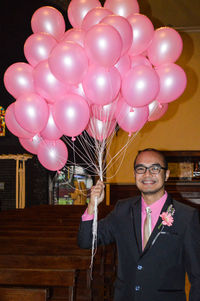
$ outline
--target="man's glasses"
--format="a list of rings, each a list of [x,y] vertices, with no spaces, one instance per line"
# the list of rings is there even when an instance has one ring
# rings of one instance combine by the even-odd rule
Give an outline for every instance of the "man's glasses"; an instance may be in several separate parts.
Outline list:
[[[141,164],[137,165],[136,165],[134,169],[137,174],[145,174],[148,169],[150,173],[153,174],[159,174],[161,170],[161,169],[166,170],[168,169],[164,167],[163,167],[159,164],[154,164],[148,167]]]

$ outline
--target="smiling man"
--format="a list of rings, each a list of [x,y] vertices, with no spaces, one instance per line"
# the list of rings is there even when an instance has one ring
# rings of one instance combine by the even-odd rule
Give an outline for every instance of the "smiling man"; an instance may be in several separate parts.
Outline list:
[[[136,184],[142,195],[142,196],[147,204],[151,204],[160,199],[164,194],[164,183],[168,178],[170,173],[167,163],[163,154],[155,150],[148,149],[140,151],[137,156],[134,163],[135,178]]]
[[[168,169],[167,163],[162,153],[154,149],[146,149],[139,152],[134,163],[134,172],[136,184],[141,193],[140,197],[126,199],[118,201],[113,211],[105,218],[99,221],[98,226],[98,244],[105,245],[116,241],[118,256],[118,261],[117,278],[115,282],[115,288],[114,301],[186,301],[185,292],[185,274],[187,271],[191,284],[190,301],[200,301],[200,231],[199,216],[197,210],[176,201],[165,191],[164,183],[168,179],[170,171]],[[83,214],[79,234],[79,245],[83,248],[91,248],[92,240],[92,223],[94,210],[95,198],[98,197],[98,204],[102,203],[104,196],[104,184],[99,181],[92,189],[91,194],[91,198],[85,213]]]

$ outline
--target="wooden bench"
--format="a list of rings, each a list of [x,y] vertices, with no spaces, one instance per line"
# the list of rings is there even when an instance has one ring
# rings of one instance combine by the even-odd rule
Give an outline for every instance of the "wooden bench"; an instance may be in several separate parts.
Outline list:
[[[68,295],[66,300],[73,301],[75,296],[74,292],[75,286],[75,270],[59,270],[35,269],[23,269],[19,268],[17,269],[13,268],[7,269],[9,268],[0,268],[0,282],[1,286],[6,285],[30,287],[57,287],[59,286],[68,288]]]
[[[55,256],[26,255],[22,255],[0,255],[0,269],[24,269],[29,270],[33,269],[33,268],[37,270],[41,268],[49,273],[53,270],[59,271],[60,270],[76,270],[77,272],[76,276],[78,276],[78,270],[86,270],[86,285],[89,290],[91,284],[90,281],[90,272],[89,268],[90,264],[90,256],[82,256],[84,255],[77,256],[73,255]]]
[[[46,289],[42,289],[24,288],[4,287],[0,287],[0,301],[46,301],[47,299],[47,294]]]
[[[92,293],[90,273],[91,250],[84,250],[79,248],[77,244],[77,237],[80,220],[82,214],[85,210],[85,206],[53,206],[43,205],[32,208],[20,209],[4,212],[0,212],[0,286],[9,286],[29,288],[45,288],[51,292],[52,301],[54,293],[58,288],[63,289],[65,293],[67,286],[69,291],[67,300],[71,300],[75,299],[76,288],[80,278],[79,274],[85,275],[85,285],[83,285],[85,291],[83,294],[85,300],[92,300]],[[101,266],[99,274],[103,277],[104,270],[101,264],[105,264],[105,250],[100,248],[95,257],[95,261]],[[107,214],[108,208],[103,208],[99,212],[99,216],[101,217]],[[66,292],[64,296],[66,299]]]

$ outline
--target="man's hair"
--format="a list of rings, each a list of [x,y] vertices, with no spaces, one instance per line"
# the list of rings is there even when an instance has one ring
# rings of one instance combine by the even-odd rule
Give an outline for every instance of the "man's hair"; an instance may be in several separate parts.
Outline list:
[[[134,167],[135,169],[137,159],[140,154],[144,152],[153,152],[159,154],[163,161],[164,165],[163,167],[167,169],[168,169],[168,163],[164,154],[162,154],[164,153],[156,149],[152,148],[145,148],[147,149],[139,150],[135,158],[134,163]]]

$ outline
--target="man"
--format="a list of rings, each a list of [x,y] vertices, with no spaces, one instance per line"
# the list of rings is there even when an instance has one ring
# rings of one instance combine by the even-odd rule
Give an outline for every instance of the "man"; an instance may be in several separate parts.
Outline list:
[[[152,149],[146,149],[139,152],[134,163],[134,172],[136,185],[141,192],[141,197],[131,198],[119,201],[112,212],[105,218],[99,221],[98,226],[98,244],[108,244],[116,241],[118,253],[118,263],[117,278],[115,284],[115,288],[114,301],[185,301],[185,274],[187,271],[191,285],[190,296],[190,301],[200,301],[200,228],[198,212],[197,210],[176,201],[171,198],[164,189],[164,182],[168,179],[170,171],[169,171],[163,154],[156,150]],[[102,202],[104,195],[104,186],[102,182],[98,182],[92,189],[90,202],[86,211],[82,217],[79,234],[79,245],[83,248],[90,248],[92,239],[92,223],[95,197],[98,197],[98,203]]]

